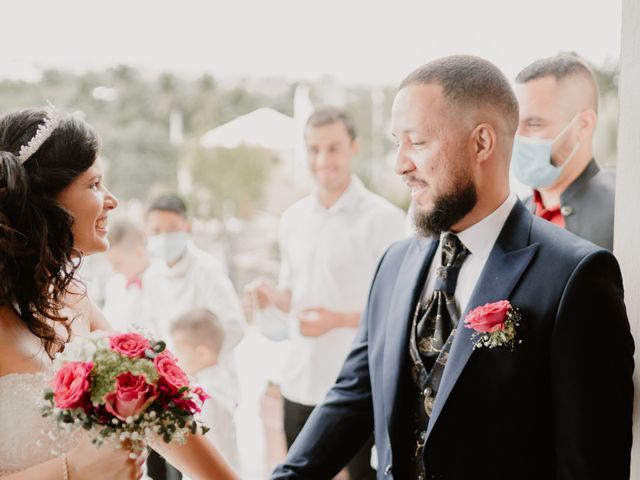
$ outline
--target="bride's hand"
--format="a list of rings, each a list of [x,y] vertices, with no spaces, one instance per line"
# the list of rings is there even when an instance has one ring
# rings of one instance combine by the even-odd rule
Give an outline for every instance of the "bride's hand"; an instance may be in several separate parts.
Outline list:
[[[67,459],[70,479],[115,480],[138,480],[142,478],[143,472],[143,467],[147,454],[146,449],[134,459],[129,459],[130,450],[126,448],[117,449],[108,443],[98,448],[88,439],[84,439],[81,443],[67,454]]]

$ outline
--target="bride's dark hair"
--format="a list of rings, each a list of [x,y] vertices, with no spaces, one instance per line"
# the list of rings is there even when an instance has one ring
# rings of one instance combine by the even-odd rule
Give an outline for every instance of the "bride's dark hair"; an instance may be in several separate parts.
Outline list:
[[[70,333],[69,320],[61,314],[64,296],[79,264],[80,253],[73,248],[72,217],[56,200],[56,196],[93,165],[100,148],[100,139],[90,125],[75,116],[65,115],[51,135],[26,162],[20,164],[18,157],[20,148],[31,140],[47,115],[44,110],[28,109],[3,114],[0,118],[0,305],[12,305],[30,331],[41,339],[45,351],[51,358],[67,341],[59,336],[53,326],[57,322],[64,326],[68,337]]]

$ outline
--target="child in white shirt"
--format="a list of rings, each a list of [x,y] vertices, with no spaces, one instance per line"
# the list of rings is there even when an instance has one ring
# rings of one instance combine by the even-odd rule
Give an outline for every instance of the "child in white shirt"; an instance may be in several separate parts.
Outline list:
[[[198,308],[181,315],[171,326],[171,337],[181,366],[192,378],[195,383],[212,397],[206,400],[199,418],[210,430],[207,435],[233,467],[239,471],[238,451],[234,418],[236,404],[233,392],[234,379],[230,378],[226,370],[217,364],[224,339],[224,330],[217,316],[207,309]]]

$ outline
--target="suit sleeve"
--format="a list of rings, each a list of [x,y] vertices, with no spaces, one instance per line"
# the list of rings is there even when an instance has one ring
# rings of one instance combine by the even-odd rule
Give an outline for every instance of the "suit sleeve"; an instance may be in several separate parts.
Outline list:
[[[551,342],[551,375],[556,454],[556,476],[557,480],[582,479],[629,480],[632,427],[634,347],[624,303],[621,273],[613,254],[600,250],[585,257],[578,265],[568,282],[560,303]]]
[[[368,343],[369,325],[372,319],[368,305],[364,311],[354,343],[335,384],[323,402],[315,409],[291,448],[283,464],[279,465],[272,474],[271,480],[295,479],[324,480],[334,477],[351,459],[373,432],[373,408],[371,386],[369,372]],[[375,277],[371,291],[375,289]]]

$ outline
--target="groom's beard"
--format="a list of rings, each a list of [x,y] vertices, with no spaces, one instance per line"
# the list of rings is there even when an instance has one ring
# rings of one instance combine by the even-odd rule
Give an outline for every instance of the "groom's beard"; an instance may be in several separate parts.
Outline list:
[[[413,214],[413,222],[419,234],[423,236],[437,237],[443,232],[450,231],[451,227],[454,225],[472,210],[477,203],[477,193],[476,188],[470,176],[466,176],[462,181],[463,183],[456,187],[451,191],[441,195],[435,199],[433,208],[428,211],[422,211],[417,205]]]

